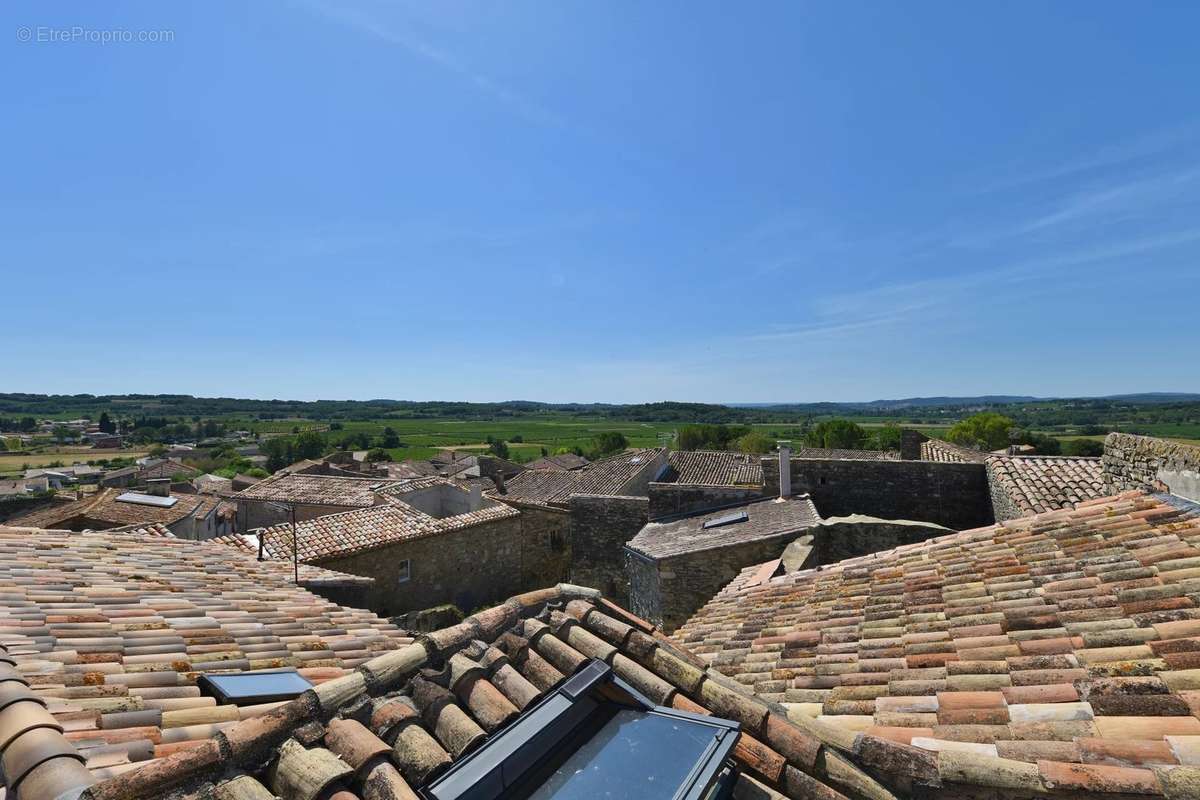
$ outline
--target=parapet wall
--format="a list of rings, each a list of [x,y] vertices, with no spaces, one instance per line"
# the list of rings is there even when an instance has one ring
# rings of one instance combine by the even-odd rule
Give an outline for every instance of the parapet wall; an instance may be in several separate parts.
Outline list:
[[[649,483],[649,518],[654,519],[681,514],[687,514],[734,504],[750,502],[764,496],[759,487],[715,486],[694,484],[660,483]]]
[[[1111,432],[1106,439],[1102,461],[1104,482],[1111,493],[1148,486],[1160,491],[1166,491],[1189,500],[1200,502],[1200,447],[1156,438]]]
[[[962,463],[892,460],[809,459],[793,458],[790,463],[792,494],[808,493],[823,518],[861,514],[888,519],[902,519],[935,523],[956,530],[964,530],[992,523],[991,496],[983,463]],[[764,495],[778,493],[779,479],[778,459],[763,458]]]

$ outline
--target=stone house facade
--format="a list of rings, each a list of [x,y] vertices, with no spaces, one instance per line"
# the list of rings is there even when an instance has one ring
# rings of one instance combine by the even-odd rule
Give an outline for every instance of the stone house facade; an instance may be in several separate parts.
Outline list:
[[[629,604],[633,612],[671,631],[681,625],[745,567],[779,558],[788,544],[819,526],[820,518],[810,498],[803,496],[789,499],[761,499],[754,502],[648,523],[622,548],[629,581]]]

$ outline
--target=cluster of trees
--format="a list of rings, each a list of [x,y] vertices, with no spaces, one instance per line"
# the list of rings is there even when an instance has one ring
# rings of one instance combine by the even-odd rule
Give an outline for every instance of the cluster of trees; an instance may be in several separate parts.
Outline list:
[[[233,444],[226,444],[213,450],[203,457],[197,458],[185,459],[184,463],[201,471],[229,478],[233,478],[237,474],[244,474],[256,477],[267,477],[269,473],[264,469],[257,467],[244,456],[238,453]]]
[[[775,439],[762,432],[745,425],[701,424],[682,425],[677,432],[675,447],[682,450],[736,450],[747,453],[769,453],[775,448]]]
[[[947,441],[980,450],[991,451],[1003,449],[1013,444],[1031,444],[1039,455],[1098,456],[1103,454],[1103,442],[1086,439],[1074,439],[1063,442],[1053,436],[1019,427],[1012,418],[993,412],[981,412],[956,423],[946,434]]]
[[[305,431],[293,436],[284,436],[268,439],[260,445],[261,452],[267,456],[267,472],[274,472],[300,460],[319,458],[328,451],[329,446],[325,438],[319,431]]]

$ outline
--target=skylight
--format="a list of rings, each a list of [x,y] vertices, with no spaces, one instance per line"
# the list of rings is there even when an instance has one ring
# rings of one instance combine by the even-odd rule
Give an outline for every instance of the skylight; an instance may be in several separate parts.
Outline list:
[[[615,675],[607,664],[595,659],[472,754],[462,760],[421,792],[427,800],[590,800],[594,798],[637,798],[641,800],[711,800],[728,796],[734,773],[728,759],[741,727],[735,722],[657,706]]]
[[[162,496],[146,494],[138,492],[127,492],[117,496],[116,501],[120,502],[164,508],[170,508],[178,502],[178,498],[170,496]]]
[[[221,705],[232,704],[241,706],[283,701],[293,699],[313,686],[294,669],[279,669],[237,673],[206,674],[199,677],[197,684],[203,695],[215,697]]]
[[[701,528],[708,529],[748,521],[749,517],[747,512],[743,510],[704,521]]]

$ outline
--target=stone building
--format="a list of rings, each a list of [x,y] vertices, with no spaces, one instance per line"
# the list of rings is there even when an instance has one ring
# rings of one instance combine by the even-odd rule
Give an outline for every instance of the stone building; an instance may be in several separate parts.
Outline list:
[[[533,504],[568,509],[570,496],[578,494],[646,497],[650,483],[658,479],[667,469],[667,452],[664,447],[632,450],[594,462],[582,468],[571,470],[537,469],[525,470],[508,481],[504,490],[496,492],[493,496],[500,501]]]
[[[379,614],[394,615],[450,603],[467,612],[485,603],[518,591],[545,575],[544,559],[551,557],[538,538],[525,535],[519,510],[482,497],[480,493],[439,477],[412,480],[379,489],[376,505],[299,521],[296,526],[295,547],[299,562],[374,579],[367,605]],[[292,524],[285,522],[242,538],[260,548],[267,559],[291,560],[293,556]]]
[[[212,495],[179,494],[168,491],[169,479],[161,479],[142,492],[110,487],[69,502],[58,501],[11,518],[9,524],[31,527],[73,530],[105,530],[131,525],[162,525],[178,538],[202,540],[230,533],[229,520],[219,513],[220,498]]]
[[[730,451],[674,451],[669,454],[668,469],[649,485],[649,515],[651,519],[690,513],[756,499],[763,495],[763,472],[761,456]]]
[[[290,521],[292,508],[297,521],[313,519],[321,516],[374,506],[385,502],[375,490],[392,482],[380,479],[299,472],[281,471],[235,494],[231,498],[237,505],[238,531],[246,531]]]
[[[599,587],[615,599],[622,600],[627,596],[628,581],[623,562],[622,545],[648,521],[648,488],[668,469],[666,448],[648,448],[630,451],[571,470],[529,469],[514,477],[502,491],[489,492],[488,496],[520,510],[530,517],[530,529],[543,537],[552,554],[544,563],[548,568],[557,564],[567,567],[571,581]]]
[[[747,504],[647,523],[624,547],[630,582],[630,607],[633,612],[670,631],[682,624],[746,566],[778,558],[789,543],[813,529],[821,521],[816,509],[808,495],[788,498],[763,499]]]

